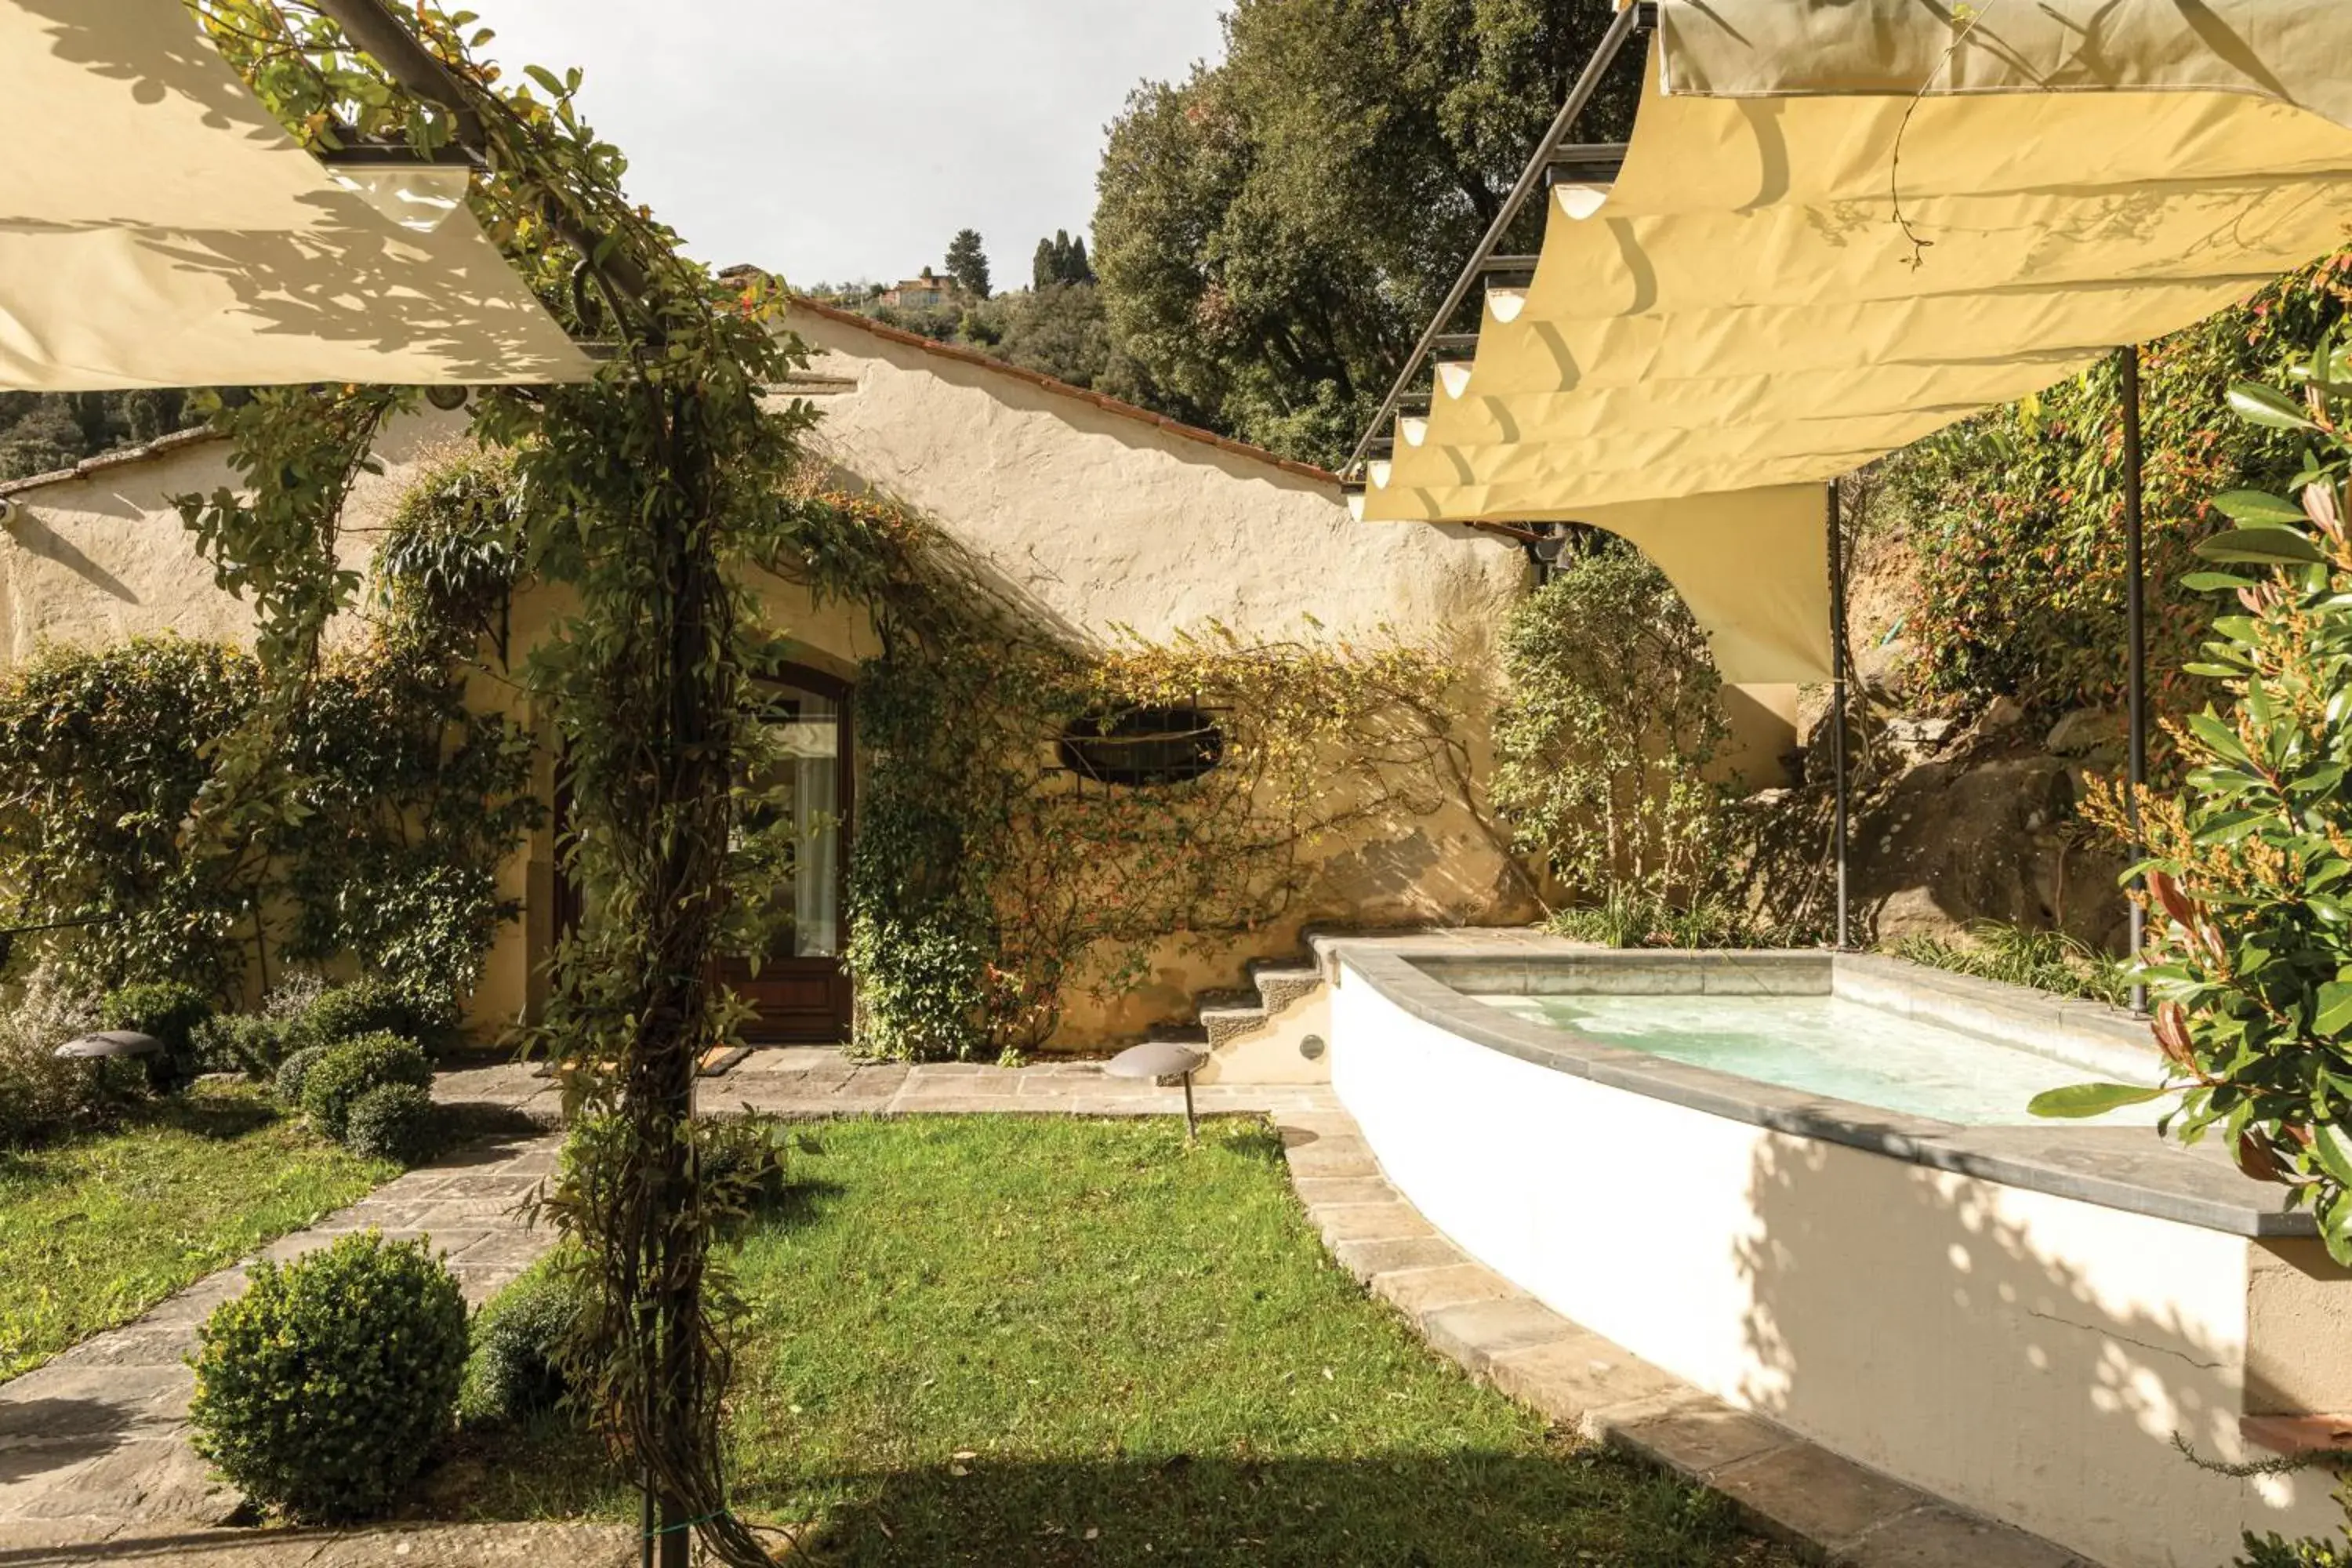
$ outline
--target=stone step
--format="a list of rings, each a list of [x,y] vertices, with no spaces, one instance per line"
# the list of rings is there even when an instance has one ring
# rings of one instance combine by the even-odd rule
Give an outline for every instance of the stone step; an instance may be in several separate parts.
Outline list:
[[[1204,1007],[1196,1015],[1212,1049],[1265,1026],[1269,1016],[1264,1007]]]
[[[1278,1013],[1313,993],[1323,984],[1321,971],[1312,967],[1286,966],[1254,970],[1253,974],[1263,1010],[1269,1016]]]

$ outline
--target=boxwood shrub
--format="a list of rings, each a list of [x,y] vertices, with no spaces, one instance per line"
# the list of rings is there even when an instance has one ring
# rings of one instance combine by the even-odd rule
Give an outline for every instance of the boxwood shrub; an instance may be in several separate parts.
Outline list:
[[[290,1110],[301,1110],[310,1070],[327,1055],[327,1047],[307,1046],[290,1052],[278,1065],[273,1077],[273,1093],[279,1103]]]
[[[466,1360],[467,1311],[457,1281],[423,1242],[394,1244],[373,1232],[341,1237],[328,1248],[286,1265],[257,1265],[247,1293],[217,1309],[202,1330],[192,1415],[197,1449],[254,1503],[304,1522],[328,1522],[378,1515],[395,1502],[452,1427]]]
[[[402,1081],[379,1084],[359,1095],[349,1107],[343,1140],[349,1149],[362,1156],[393,1161],[404,1166],[419,1165],[432,1157],[439,1139],[436,1110],[428,1090]]]
[[[491,1300],[476,1320],[461,1401],[461,1416],[468,1426],[519,1426],[556,1408],[572,1389],[567,1359],[577,1352],[576,1339],[584,1307],[577,1283],[568,1275],[543,1264],[522,1276]]]
[[[368,977],[323,991],[306,1011],[301,1024],[315,1043],[330,1045],[368,1034],[391,1033],[432,1047],[454,1036],[457,1021],[454,1005],[446,999],[424,1000],[409,988],[382,978]]]
[[[301,1076],[299,1105],[318,1131],[341,1142],[347,1135],[351,1109],[366,1092],[385,1085],[403,1084],[429,1090],[433,1073],[429,1060],[416,1042],[394,1034],[380,1032],[355,1037],[327,1047]]]

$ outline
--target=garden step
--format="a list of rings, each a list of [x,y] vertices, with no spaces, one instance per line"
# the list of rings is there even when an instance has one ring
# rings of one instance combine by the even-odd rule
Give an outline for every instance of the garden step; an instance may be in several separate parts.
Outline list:
[[[1320,988],[1324,981],[1320,971],[1313,967],[1286,967],[1255,970],[1253,975],[1263,1009],[1270,1016],[1280,1012]]]
[[[1255,1006],[1202,1008],[1196,1016],[1213,1049],[1265,1026],[1268,1019],[1267,1010]]]

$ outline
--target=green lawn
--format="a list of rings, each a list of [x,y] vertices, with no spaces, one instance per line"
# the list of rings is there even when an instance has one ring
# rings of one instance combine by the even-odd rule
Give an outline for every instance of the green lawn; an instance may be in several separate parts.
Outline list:
[[[1698,1493],[1581,1447],[1430,1353],[1397,1318],[1330,1264],[1290,1194],[1276,1137],[1256,1121],[1213,1121],[1191,1151],[1177,1122],[970,1117],[826,1124],[796,1165],[801,1196],[740,1247],[739,1283],[752,1315],[734,1414],[738,1509],[764,1522],[818,1521],[824,1561],[848,1563],[1610,1564],[1616,1568],[1682,1568],[1784,1562],[1731,1527],[1726,1510]],[[432,1510],[476,1517],[630,1516],[635,1500],[553,1426],[530,1435],[477,1435],[433,1486]]]
[[[0,1152],[0,1379],[20,1374],[88,1336],[135,1318],[170,1295],[270,1241],[350,1204],[396,1173],[396,1167],[352,1156],[282,1117],[264,1092],[247,1086],[207,1084],[140,1109],[117,1128],[26,1152]]]

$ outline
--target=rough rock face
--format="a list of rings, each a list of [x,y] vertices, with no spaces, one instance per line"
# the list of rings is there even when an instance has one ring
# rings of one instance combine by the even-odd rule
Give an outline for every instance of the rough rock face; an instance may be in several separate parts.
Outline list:
[[[1912,934],[1949,935],[1978,920],[1993,920],[2035,929],[2057,929],[2111,952],[2123,950],[2126,909],[2116,882],[2124,862],[2074,816],[2078,766],[2027,742],[1977,749],[1906,767],[1885,788],[1870,792],[1853,820],[1852,862],[1854,905],[1881,942],[1892,943]]]

